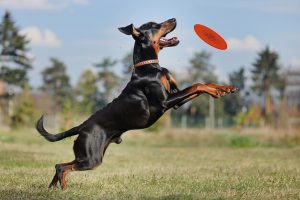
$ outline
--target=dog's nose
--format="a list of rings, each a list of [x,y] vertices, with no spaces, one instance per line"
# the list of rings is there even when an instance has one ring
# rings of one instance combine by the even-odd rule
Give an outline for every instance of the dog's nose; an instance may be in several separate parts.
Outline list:
[[[172,18],[168,21],[175,22],[176,22],[176,19],[174,18]]]

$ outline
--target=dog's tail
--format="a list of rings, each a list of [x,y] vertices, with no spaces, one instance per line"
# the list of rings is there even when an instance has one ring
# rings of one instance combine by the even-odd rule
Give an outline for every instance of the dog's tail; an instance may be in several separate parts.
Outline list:
[[[44,117],[43,114],[40,119],[37,121],[36,126],[37,131],[47,140],[51,142],[55,142],[64,139],[64,138],[79,134],[78,129],[78,127],[71,128],[70,130],[56,134],[51,134],[45,130],[45,129],[43,125],[43,121]]]

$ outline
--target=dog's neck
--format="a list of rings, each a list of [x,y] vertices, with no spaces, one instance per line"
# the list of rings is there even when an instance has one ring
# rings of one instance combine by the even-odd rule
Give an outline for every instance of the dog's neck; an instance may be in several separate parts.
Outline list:
[[[133,64],[136,65],[145,61],[152,60],[156,60],[159,58],[154,50],[155,49],[149,48],[143,48],[141,44],[136,42],[134,47],[133,56]]]

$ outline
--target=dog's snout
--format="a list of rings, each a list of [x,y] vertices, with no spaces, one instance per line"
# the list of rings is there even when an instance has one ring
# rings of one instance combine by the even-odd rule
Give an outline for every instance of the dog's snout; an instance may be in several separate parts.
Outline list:
[[[176,24],[176,19],[174,18],[170,18],[172,19],[169,19],[161,23],[161,25],[167,25],[170,24],[168,25],[172,24]]]

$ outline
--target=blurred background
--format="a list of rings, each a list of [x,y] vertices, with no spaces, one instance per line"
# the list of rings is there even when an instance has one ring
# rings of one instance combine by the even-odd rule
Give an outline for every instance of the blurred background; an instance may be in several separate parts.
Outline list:
[[[178,36],[181,42],[177,47],[164,49],[160,54],[160,64],[171,71],[179,83],[181,89],[195,82],[208,83],[231,84],[241,88],[238,92],[216,100],[204,95],[176,110],[172,110],[150,129],[156,131],[172,128],[221,129],[234,128],[243,129],[267,128],[286,131],[299,129],[300,125],[300,29],[298,25],[300,13],[300,3],[294,0],[282,1],[237,1],[233,2],[223,1],[213,1],[202,3],[195,1],[182,2],[176,1],[151,1],[151,5],[146,3],[82,0],[64,0],[60,1],[42,0],[1,0],[0,5],[0,126],[2,131],[26,127],[32,127],[37,118],[42,114],[46,114],[48,125],[56,130],[67,129],[79,123],[95,111],[104,106],[118,95],[130,78],[132,67],[132,57],[133,39],[119,32],[116,28],[133,23],[137,26],[149,21],[161,22],[173,17],[177,18],[178,26],[171,36]],[[207,45],[194,34],[193,27],[197,22],[215,29],[228,41],[228,48],[225,52],[217,50]]]
[[[0,199],[273,199],[299,199],[300,173],[299,167],[300,156],[300,0],[215,0],[205,1],[189,0],[183,1],[175,0],[127,1],[105,0],[0,0]],[[205,94],[177,109],[168,111],[156,124],[145,130],[135,130],[123,135],[122,145],[112,144],[106,153],[105,162],[98,170],[71,173],[69,191],[48,190],[47,186],[54,172],[54,164],[72,160],[74,156],[71,148],[74,138],[69,138],[56,143],[50,143],[40,136],[34,128],[36,120],[45,113],[45,128],[53,133],[69,129],[85,120],[90,115],[117,97],[130,79],[132,63],[133,38],[119,32],[117,28],[133,24],[137,27],[148,21],[162,22],[174,16],[177,20],[177,27],[168,37],[179,37],[179,46],[163,49],[159,55],[160,65],[169,69],[175,77],[181,90],[194,82],[206,83],[231,84],[241,88],[237,92],[215,100]],[[228,50],[222,51],[212,48],[197,37],[192,28],[198,23],[209,26],[224,37],[228,44]]]

